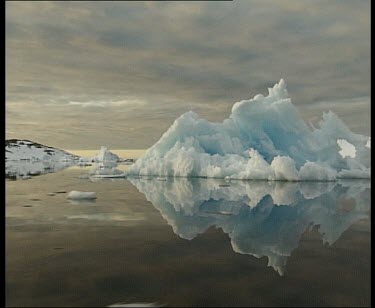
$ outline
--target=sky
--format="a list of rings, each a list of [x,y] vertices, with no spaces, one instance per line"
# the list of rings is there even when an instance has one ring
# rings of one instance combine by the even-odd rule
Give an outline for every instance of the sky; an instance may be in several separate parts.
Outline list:
[[[219,122],[228,117],[234,102],[251,98],[260,93],[266,95],[271,87],[282,78],[286,81],[290,97],[305,121],[315,124],[319,122],[323,112],[331,110],[340,116],[353,132],[370,136],[370,63],[370,0],[338,1],[299,0],[293,1],[246,0],[216,2],[192,1],[182,2],[60,1],[6,1],[6,138],[27,139],[47,145],[65,149],[99,149],[102,144],[113,149],[146,149],[157,141],[179,115],[190,110],[211,121]]]

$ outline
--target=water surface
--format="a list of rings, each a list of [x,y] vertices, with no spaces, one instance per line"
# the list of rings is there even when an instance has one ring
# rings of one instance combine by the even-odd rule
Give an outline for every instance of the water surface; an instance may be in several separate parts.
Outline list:
[[[370,306],[370,181],[346,181],[326,183],[298,183],[243,181],[227,182],[215,179],[163,179],[152,177],[106,180],[79,179],[91,169],[74,167],[28,179],[6,182],[6,306],[107,306],[119,303],[145,303],[169,306]],[[95,202],[72,202],[65,198],[70,190],[95,191],[98,197]]]

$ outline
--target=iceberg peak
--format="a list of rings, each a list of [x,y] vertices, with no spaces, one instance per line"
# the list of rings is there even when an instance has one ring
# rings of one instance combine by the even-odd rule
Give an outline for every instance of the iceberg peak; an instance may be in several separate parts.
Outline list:
[[[98,154],[91,159],[93,161],[99,162],[112,161],[116,162],[119,160],[119,156],[115,154],[108,150],[108,148],[102,145],[98,153]]]
[[[288,98],[287,86],[285,81],[283,80],[285,79],[279,79],[281,80],[272,87],[274,88],[268,88],[269,96],[272,97],[280,99],[283,99]]]

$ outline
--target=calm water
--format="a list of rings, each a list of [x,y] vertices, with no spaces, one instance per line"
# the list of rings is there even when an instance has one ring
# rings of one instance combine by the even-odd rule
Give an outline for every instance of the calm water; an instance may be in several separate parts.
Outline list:
[[[89,172],[90,168],[73,167],[24,180],[6,181],[6,306],[107,306],[119,304],[147,303],[156,306],[370,306],[370,197],[371,187],[369,181],[344,181],[336,183],[295,183],[215,180],[211,179],[176,179],[138,178],[94,181],[78,178]],[[66,199],[67,192],[72,190],[95,191],[98,197],[95,202],[73,202]]]

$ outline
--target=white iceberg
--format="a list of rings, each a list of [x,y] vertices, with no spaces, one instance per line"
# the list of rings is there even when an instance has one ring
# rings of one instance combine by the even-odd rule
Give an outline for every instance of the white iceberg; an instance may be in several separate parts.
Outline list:
[[[116,162],[120,160],[119,156],[113,153],[106,148],[108,147],[102,146],[98,154],[91,159],[92,161],[99,162],[112,161]]]
[[[282,78],[274,87],[268,89],[269,95],[265,97],[260,94],[249,100],[244,100],[234,104],[230,116],[221,123],[213,123],[201,118],[192,111],[182,114],[153,146],[128,169],[127,175],[147,175],[177,177],[206,177],[215,178],[301,181],[311,180],[330,181],[340,178],[353,177],[370,178],[371,151],[369,137],[353,133],[332,111],[324,113],[318,128],[310,128],[302,119],[288,96],[285,82]],[[346,142],[352,146],[351,152],[356,154],[343,157],[341,145]]]
[[[67,197],[69,199],[77,200],[88,199],[96,199],[96,193],[94,192],[90,192],[76,191],[70,191]]]
[[[116,168],[117,167],[117,163],[113,161],[105,161],[95,165],[95,167],[90,171],[89,176],[95,178],[122,178],[126,177],[125,173],[122,171]]]

